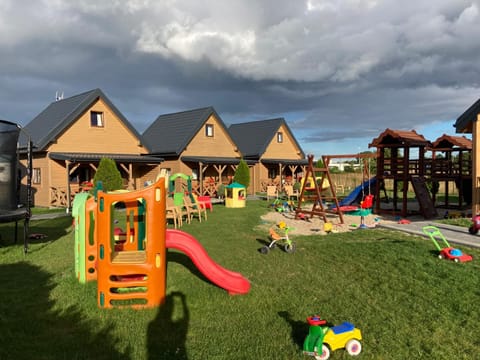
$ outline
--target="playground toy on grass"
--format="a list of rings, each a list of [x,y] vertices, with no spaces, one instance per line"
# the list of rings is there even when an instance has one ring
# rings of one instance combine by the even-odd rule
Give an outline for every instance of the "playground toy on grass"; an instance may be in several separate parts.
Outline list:
[[[478,216],[474,216],[472,220],[473,223],[472,224],[469,228],[469,233],[473,235],[477,234],[480,228],[480,215],[476,215]]]
[[[277,243],[282,243],[284,248],[285,252],[289,253],[293,253],[296,249],[296,245],[289,237],[288,233],[293,228],[289,228],[282,220],[281,222],[277,224],[278,229],[283,232],[283,235],[280,234],[272,228],[269,229],[270,244],[264,246],[259,250],[263,254],[268,254],[269,251],[277,246]]]
[[[294,206],[292,201],[288,200],[286,201],[278,199],[277,200],[276,199],[272,205],[272,206],[276,211],[281,213],[286,212],[290,212],[294,210]]]
[[[303,348],[303,354],[313,356],[317,360],[325,360],[329,358],[331,352],[341,348],[345,348],[349,355],[354,356],[361,354],[362,347],[361,343],[362,337],[361,331],[348,322],[344,322],[339,325],[331,327],[327,325],[327,322],[317,315],[308,316],[307,320],[310,326],[308,334],[304,341]]]
[[[433,226],[426,226],[422,229],[425,235],[430,237],[438,251],[439,251],[438,256],[441,259],[445,259],[452,260],[455,262],[467,262],[473,259],[471,255],[464,254],[461,250],[454,248],[450,247],[449,243],[447,241],[444,236],[437,227]],[[442,249],[437,240],[436,237],[443,241],[446,246],[447,247]]]
[[[332,232],[333,230],[333,224],[329,222],[325,222],[323,228],[324,232],[328,234]]]
[[[178,230],[166,229],[166,194],[164,178],[159,178],[156,183],[139,190],[123,192],[106,192],[100,191],[94,196],[88,193],[80,193],[75,196],[72,212],[74,218],[75,242],[75,272],[81,284],[91,280],[97,280],[97,303],[100,308],[122,307],[126,306],[140,308],[160,306],[165,301],[166,293],[167,249],[174,249],[187,255],[204,276],[218,286],[224,288],[231,295],[249,293],[250,282],[240,274],[224,268],[214,261],[199,242],[191,235]],[[116,224],[115,215],[125,215],[124,230]]]
[[[310,218],[303,213],[302,212],[298,212],[300,213],[297,213],[297,219],[305,221],[310,222]]]

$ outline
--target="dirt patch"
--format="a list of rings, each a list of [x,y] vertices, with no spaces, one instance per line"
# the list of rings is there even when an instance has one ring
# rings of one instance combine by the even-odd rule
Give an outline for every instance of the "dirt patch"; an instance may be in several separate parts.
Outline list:
[[[314,216],[311,219],[309,215],[305,215],[305,220],[295,219],[295,212],[279,212],[272,210],[261,217],[262,221],[261,227],[267,229],[283,221],[288,227],[292,228],[289,233],[291,235],[326,235],[324,220],[318,216]],[[361,217],[359,216],[344,214],[344,222],[342,225],[338,216],[331,215],[327,215],[327,221],[332,223],[332,232],[346,232],[358,229],[361,224]],[[370,227],[374,227],[384,220],[379,215],[371,214],[364,217],[364,225]]]

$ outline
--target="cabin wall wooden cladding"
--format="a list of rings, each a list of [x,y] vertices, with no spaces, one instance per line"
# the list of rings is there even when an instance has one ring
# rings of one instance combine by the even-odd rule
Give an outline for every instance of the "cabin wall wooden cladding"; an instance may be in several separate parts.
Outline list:
[[[146,149],[139,145],[139,140],[115,115],[112,111],[102,100],[97,100],[91,107],[66,129],[66,131],[58,137],[56,142],[51,145],[48,149],[49,152],[111,153],[134,154],[142,154],[146,153]],[[92,127],[90,121],[90,115],[91,111],[99,112],[103,114],[103,127]]]
[[[232,141],[227,133],[214,116],[211,116],[205,123],[187,146],[185,150],[180,156],[199,156],[222,157],[240,157],[240,152],[236,151],[235,152],[236,146]],[[213,137],[206,136],[206,124],[213,125]]]
[[[48,205],[50,201],[49,192],[49,176],[50,178],[49,159],[44,155],[33,155],[32,168],[35,169],[40,169],[40,177],[41,175],[40,183],[32,183],[32,189],[33,201],[34,205],[39,205],[41,206]],[[21,182],[22,186],[21,197],[21,201],[24,202],[26,201],[26,191],[27,179],[26,174],[22,178]],[[27,166],[27,161],[23,159],[20,162],[23,168]]]
[[[301,150],[296,146],[290,133],[285,126],[281,126],[272,139],[265,152],[262,157],[265,159],[269,158],[294,159],[301,159],[301,155],[297,153]],[[280,144],[277,140],[277,133],[282,132],[283,140]]]

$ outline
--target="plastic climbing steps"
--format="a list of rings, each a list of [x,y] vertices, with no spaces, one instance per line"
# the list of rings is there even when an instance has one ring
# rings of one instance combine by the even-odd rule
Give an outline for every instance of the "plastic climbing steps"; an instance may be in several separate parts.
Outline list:
[[[306,181],[303,184],[297,206],[295,210],[295,218],[299,219],[301,214],[308,215],[311,219],[314,215],[319,216],[326,224],[328,221],[326,215],[330,213],[339,217],[340,223],[344,224],[343,214],[339,205],[334,186],[329,173],[328,167],[316,168],[313,165],[313,155],[308,155],[308,165],[306,171],[305,178],[312,177],[314,180],[316,176],[321,175],[321,181],[319,185],[315,180],[314,183],[314,188],[308,190],[314,191],[314,195],[307,195]],[[326,196],[323,189],[324,181],[328,181],[331,196]],[[301,207],[305,200],[313,202],[312,208],[309,210]],[[331,208],[326,207],[325,202],[330,201],[334,203],[335,206]]]
[[[123,193],[98,193],[98,206],[96,224],[98,247],[97,278],[98,306],[102,308],[123,307],[153,307],[161,305],[165,299],[166,283],[166,260],[165,227],[159,224],[165,224],[165,198],[166,194],[164,182],[165,178],[160,178],[157,182],[150,186],[140,190]],[[121,249],[115,246],[114,223],[114,214],[115,206],[120,203],[125,204],[126,229],[134,229]]]
[[[430,219],[438,215],[434,205],[432,198],[428,189],[424,178],[419,176],[411,176],[411,182],[419,204],[420,209],[420,213],[424,216],[425,219]]]

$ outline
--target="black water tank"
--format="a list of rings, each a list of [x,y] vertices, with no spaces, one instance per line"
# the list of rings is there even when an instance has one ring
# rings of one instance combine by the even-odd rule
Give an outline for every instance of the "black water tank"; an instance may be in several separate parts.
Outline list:
[[[13,210],[17,208],[17,165],[18,161],[17,156],[17,144],[20,130],[17,124],[4,120],[0,120],[0,210]]]

